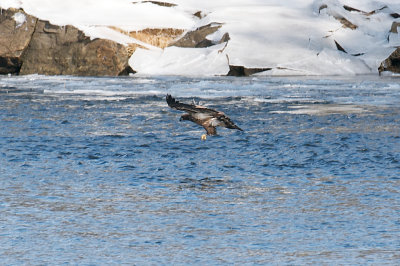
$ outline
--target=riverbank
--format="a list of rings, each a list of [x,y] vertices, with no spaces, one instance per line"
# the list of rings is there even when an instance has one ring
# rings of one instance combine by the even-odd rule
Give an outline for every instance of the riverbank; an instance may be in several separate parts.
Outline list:
[[[209,76],[234,75],[238,76],[255,75],[345,75],[378,74],[384,71],[399,73],[398,64],[400,39],[397,30],[400,4],[392,1],[350,1],[316,0],[261,3],[255,0],[246,3],[215,1],[211,3],[198,3],[194,1],[178,1],[163,2],[149,1],[133,2],[121,0],[112,2],[106,1],[87,2],[73,1],[66,4],[58,0],[51,3],[40,0],[28,1],[7,0],[0,3],[2,7],[0,29],[4,38],[0,38],[0,74],[25,74],[113,76],[137,73],[144,75],[192,75]]]

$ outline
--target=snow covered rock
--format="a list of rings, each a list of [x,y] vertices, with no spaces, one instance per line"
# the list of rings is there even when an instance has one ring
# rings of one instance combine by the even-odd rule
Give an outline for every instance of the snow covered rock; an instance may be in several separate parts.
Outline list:
[[[49,73],[74,73],[91,75],[95,73],[101,73],[101,59],[117,62],[120,55],[124,55],[123,47],[128,50],[129,64],[138,74],[151,75],[307,75],[352,75],[378,73],[382,68],[395,65],[385,62],[380,69],[381,63],[400,46],[399,21],[400,0],[264,0],[234,0],[230,1],[220,0],[206,1],[184,0],[153,1],[139,0],[70,0],[0,0],[0,8],[23,8],[27,13],[58,26],[72,25],[83,33],[81,44],[84,49],[77,53],[75,44],[68,49],[64,47],[62,51],[44,54],[64,68],[77,63],[79,71],[55,72]],[[95,50],[99,51],[103,48],[118,49],[114,58],[109,54],[105,57],[93,52],[89,53],[87,47],[96,46]],[[24,16],[20,15],[14,17],[14,27],[24,27]],[[95,39],[109,40],[116,43],[105,42],[105,46]],[[61,52],[70,53],[62,60]],[[111,73],[121,73],[119,67]],[[27,72],[27,66],[22,65],[22,69]],[[40,67],[45,69],[47,64],[43,63]]]
[[[22,59],[21,58],[23,53],[28,46],[35,28],[37,19],[27,14],[21,10],[15,9],[11,9],[7,10],[3,10],[0,14],[0,74],[19,73],[22,63]]]

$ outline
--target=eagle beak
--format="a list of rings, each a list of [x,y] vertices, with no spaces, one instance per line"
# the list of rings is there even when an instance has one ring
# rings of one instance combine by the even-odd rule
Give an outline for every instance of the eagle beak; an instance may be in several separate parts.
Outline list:
[[[205,134],[204,133],[201,137],[201,140],[205,141],[207,139],[207,135]]]

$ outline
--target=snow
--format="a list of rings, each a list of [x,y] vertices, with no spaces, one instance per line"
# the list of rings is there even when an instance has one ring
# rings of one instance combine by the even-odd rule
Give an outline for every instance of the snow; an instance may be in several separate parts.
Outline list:
[[[147,49],[154,50],[161,50],[158,48],[153,46],[126,35],[114,30],[109,27],[105,26],[88,26],[84,25],[86,26],[80,26],[79,29],[86,33],[85,34],[89,36],[93,39],[98,38],[109,39],[124,45],[133,44],[138,44],[147,48]]]
[[[64,25],[69,24],[78,27],[85,25],[88,26],[116,26],[121,27],[127,30],[139,30],[147,28],[155,28],[159,27],[168,28],[190,28],[194,24],[191,16],[177,9],[164,7],[148,3],[139,3],[135,4],[130,0],[70,0],[68,1],[62,0],[0,0],[0,6],[4,8],[8,7],[21,8],[26,12],[44,20],[48,20],[52,23],[58,25]]]
[[[16,27],[18,28],[22,26],[26,21],[26,16],[21,12],[19,12],[14,14],[13,18],[17,24]]]
[[[219,49],[223,49],[224,43],[211,48],[204,48],[200,49],[194,48],[185,48],[171,47],[167,48],[162,51],[152,51],[141,49],[137,49],[130,59],[130,64],[133,69],[140,69],[139,74],[150,75],[198,75],[199,72],[203,75],[224,75],[229,72],[229,68],[225,54],[219,53]]]
[[[172,7],[160,6],[147,1],[123,0],[0,0],[0,8],[23,8],[27,13],[59,25],[73,25],[92,38],[103,38],[113,40],[125,45],[133,43],[139,44],[147,49],[137,49],[130,60],[130,66],[140,74],[151,75],[225,75],[229,70],[229,64],[243,66],[250,68],[273,68],[256,75],[352,75],[376,73],[380,63],[390,55],[400,44],[400,39],[397,33],[389,33],[392,23],[399,20],[390,16],[391,13],[400,13],[400,0],[251,0],[207,0],[203,1],[193,0],[162,0],[177,5]],[[203,48],[187,48],[169,47],[161,49],[142,42],[110,28],[114,26],[126,31],[142,30],[148,28],[174,28],[189,31],[213,22],[222,23],[222,27],[208,38],[217,42],[225,32],[229,33],[230,39],[229,43]],[[343,18],[358,26],[355,30],[343,27],[338,19]],[[361,12],[345,10],[344,5],[366,12],[377,10],[375,14],[367,15]],[[335,40],[348,52],[337,51]],[[200,19],[192,14],[199,11],[205,16]],[[22,18],[16,17],[17,25],[21,24]],[[361,54],[356,57],[351,54]]]

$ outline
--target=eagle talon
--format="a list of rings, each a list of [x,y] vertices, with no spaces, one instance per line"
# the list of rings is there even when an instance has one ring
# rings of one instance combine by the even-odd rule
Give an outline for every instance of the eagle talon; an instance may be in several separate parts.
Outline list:
[[[205,134],[204,133],[201,137],[201,140],[205,141],[207,139],[207,135]]]

